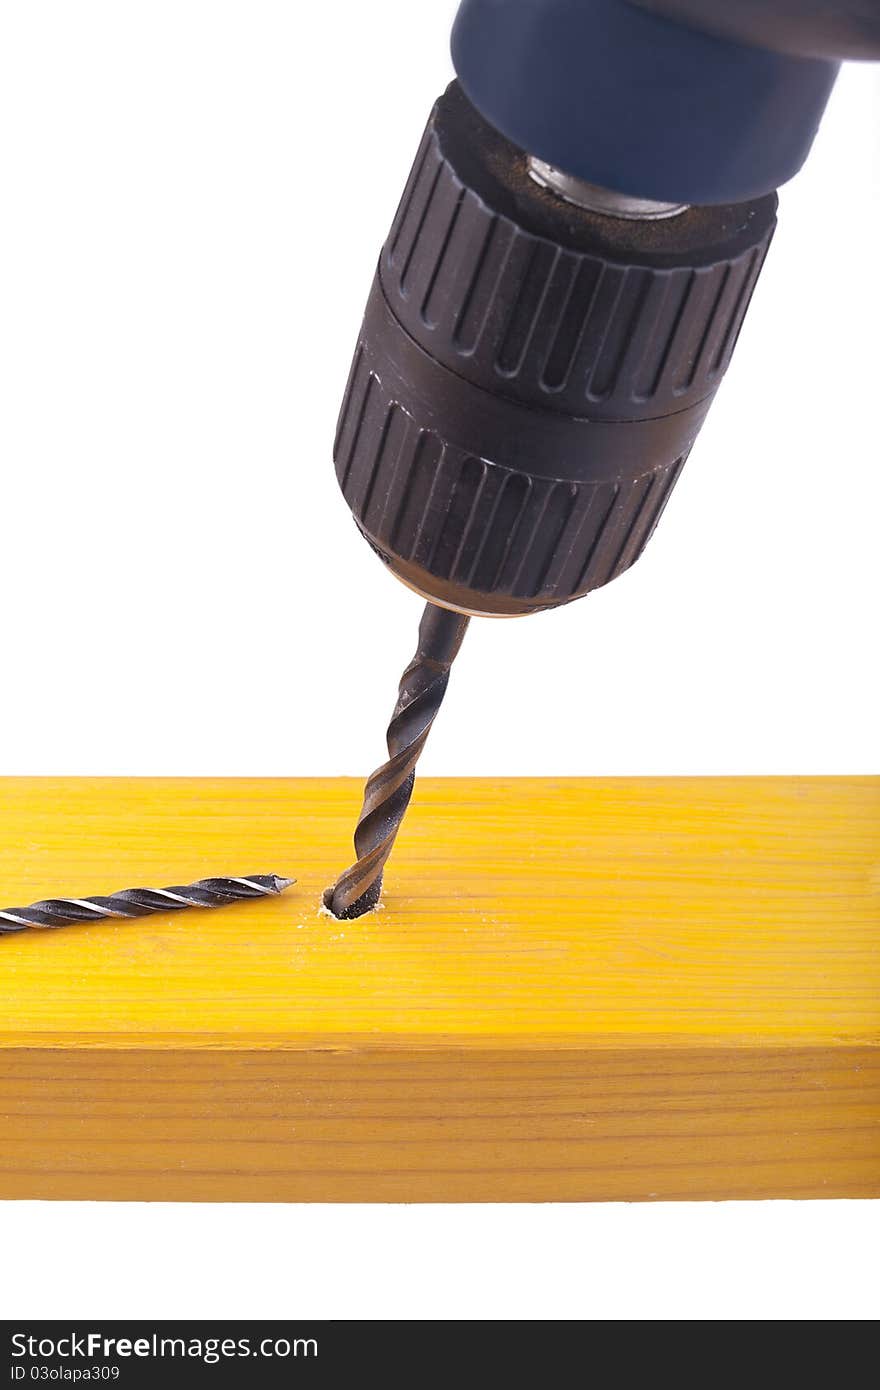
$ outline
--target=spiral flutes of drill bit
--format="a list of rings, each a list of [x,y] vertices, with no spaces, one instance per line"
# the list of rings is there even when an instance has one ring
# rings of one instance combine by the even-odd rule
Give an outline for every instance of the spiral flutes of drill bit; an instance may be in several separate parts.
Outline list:
[[[428,603],[420,624],[417,652],[401,678],[397,703],[386,734],[389,760],[372,774],[366,784],[363,805],[354,838],[357,860],[324,895],[324,904],[339,920],[357,918],[377,905],[381,892],[383,871],[393,847],[412,794],[417,763],[443,699],[447,687],[451,664],[458,653],[470,619],[466,616]]]
[[[237,902],[279,895],[296,881],[272,874],[237,877],[216,877],[203,879],[189,885],[160,888],[131,888],[111,895],[82,898],[54,898],[39,901],[27,907],[16,907],[0,910],[0,935],[33,928],[56,928],[68,925],[93,923],[112,918],[129,919],[192,908],[212,909]]]

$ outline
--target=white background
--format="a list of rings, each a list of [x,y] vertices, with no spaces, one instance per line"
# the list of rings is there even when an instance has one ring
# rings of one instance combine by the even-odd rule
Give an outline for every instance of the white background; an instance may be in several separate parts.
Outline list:
[[[451,0],[337,0],[337,4],[7,0],[0,10],[0,350],[5,672],[2,773],[361,774],[376,764],[399,673],[413,647],[419,602],[387,575],[357,533],[335,484],[330,456],[335,417],[373,267],[432,101],[448,80]],[[876,536],[880,497],[877,438],[880,169],[880,79],[875,69],[850,67],[839,83],[809,166],[782,195],[781,223],[728,379],[652,544],[634,570],[584,602],[540,618],[473,625],[423,765],[431,773],[855,773],[877,770]],[[869,1317],[868,1245],[878,1209],[866,1203],[636,1208],[333,1209],[127,1208],[6,1204],[0,1211],[2,1306],[6,1315],[142,1314],[649,1318]]]

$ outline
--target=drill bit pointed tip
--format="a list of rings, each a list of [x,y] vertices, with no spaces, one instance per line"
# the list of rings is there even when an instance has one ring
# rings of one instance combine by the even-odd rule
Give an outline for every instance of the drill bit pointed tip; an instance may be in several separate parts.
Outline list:
[[[272,875],[275,887],[274,891],[279,894],[283,893],[287,889],[296,883],[296,878],[286,878],[276,875]]]

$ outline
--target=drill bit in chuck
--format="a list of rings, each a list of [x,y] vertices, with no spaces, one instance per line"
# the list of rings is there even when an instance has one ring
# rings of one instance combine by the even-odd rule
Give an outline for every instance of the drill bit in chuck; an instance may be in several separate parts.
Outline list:
[[[388,761],[371,775],[366,785],[363,806],[354,837],[357,860],[324,895],[324,905],[339,919],[355,919],[375,907],[380,897],[384,867],[389,857],[412,794],[416,765],[445,694],[451,665],[458,652],[470,620],[466,616],[428,603],[421,621],[417,651],[402,677],[396,706],[387,731]]]
[[[189,885],[164,888],[132,888],[105,897],[99,896],[80,899],[58,898],[39,901],[27,907],[0,910],[0,934],[11,933],[31,928],[55,928],[73,924],[93,923],[110,918],[134,918],[190,908],[216,908],[235,902],[280,894],[296,881],[272,874],[241,877],[214,877],[201,880]]]

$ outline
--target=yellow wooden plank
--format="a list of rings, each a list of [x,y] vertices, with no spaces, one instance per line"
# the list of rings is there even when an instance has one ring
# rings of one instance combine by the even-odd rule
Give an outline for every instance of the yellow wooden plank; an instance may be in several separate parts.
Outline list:
[[[15,1050],[3,1055],[0,1070],[0,1196],[37,1199],[367,1201],[489,1201],[622,1200],[880,1196],[880,1057],[875,1049],[543,1049],[372,1049],[368,1043],[348,1051]]]
[[[7,780],[0,783],[0,899],[19,904],[49,893],[100,893],[137,883],[180,883],[208,873],[276,871],[297,876],[298,885],[281,899],[219,911],[20,935],[0,941],[0,1044],[158,1046],[165,1040],[297,1046],[302,1040],[400,1036],[521,1043],[527,1039],[691,1040],[725,1043],[880,1041],[880,778],[756,779],[422,780],[393,859],[383,910],[355,922],[337,923],[319,912],[321,891],[347,862],[361,786],[352,780]]]
[[[345,862],[361,789],[356,781],[16,780],[0,781],[0,899],[13,905],[50,893],[76,895],[226,872],[295,873],[299,884],[282,898],[226,910],[17,935],[0,940],[0,1196],[188,1200],[557,1200],[880,1195],[880,779],[422,780],[396,852],[382,911],[343,925],[319,911],[321,891]]]

